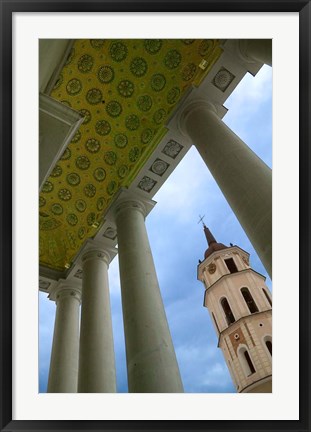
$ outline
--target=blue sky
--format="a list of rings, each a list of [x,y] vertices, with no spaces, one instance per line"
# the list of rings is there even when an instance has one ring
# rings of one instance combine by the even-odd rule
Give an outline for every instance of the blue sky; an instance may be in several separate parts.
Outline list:
[[[198,393],[202,392],[215,393],[236,392],[221,352],[217,345],[217,338],[207,309],[203,307],[204,286],[196,278],[198,260],[203,258],[207,245],[201,224],[198,224],[199,214],[205,215],[204,221],[219,242],[236,244],[251,254],[250,261],[252,267],[267,277],[267,285],[271,290],[271,282],[257,255],[206,166],[194,146],[193,146],[153,199],[158,203],[147,218],[146,223],[162,295],[184,386],[185,392]],[[223,120],[268,166],[272,167],[272,69],[265,65],[254,78],[248,73],[224,105],[229,109]],[[117,374],[117,384],[118,392],[127,392],[126,366],[118,262],[117,256],[110,265],[109,276]],[[39,392],[46,392],[55,313],[55,304],[47,299],[46,294],[39,292]]]

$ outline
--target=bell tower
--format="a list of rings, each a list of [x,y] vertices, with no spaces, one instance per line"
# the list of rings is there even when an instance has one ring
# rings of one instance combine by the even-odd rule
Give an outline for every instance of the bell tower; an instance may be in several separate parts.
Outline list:
[[[232,244],[228,247],[216,241],[209,229],[203,224],[205,234],[208,244],[208,248],[205,253],[203,262],[199,261],[198,270],[198,278],[205,286],[204,305],[208,309],[218,337],[218,346],[222,351],[232,378],[238,393],[268,393],[272,392],[272,305],[271,294],[265,283],[265,277],[251,268],[249,264],[249,254],[237,246]]]

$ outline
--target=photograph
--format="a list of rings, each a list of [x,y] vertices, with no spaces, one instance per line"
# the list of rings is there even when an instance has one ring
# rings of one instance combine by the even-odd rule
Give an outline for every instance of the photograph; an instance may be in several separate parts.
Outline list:
[[[1,188],[0,389],[0,431],[128,431],[132,430],[272,431],[287,430],[303,432],[310,431],[310,297],[308,293],[310,258],[309,210],[310,78],[310,1],[235,1],[153,2],[59,1],[21,2],[0,0],[2,49],[1,58]]]

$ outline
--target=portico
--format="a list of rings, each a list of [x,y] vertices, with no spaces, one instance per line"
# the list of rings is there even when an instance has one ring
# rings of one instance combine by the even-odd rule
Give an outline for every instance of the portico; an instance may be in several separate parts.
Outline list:
[[[44,186],[40,199],[42,203],[56,189],[57,165],[62,170],[61,179],[65,176],[69,183],[57,189],[58,202],[52,200],[50,223],[59,231],[60,223],[77,227],[66,231],[66,240],[70,246],[62,250],[59,233],[54,240],[54,256],[51,251],[53,240],[47,230],[42,229],[42,237],[50,249],[42,247],[40,279],[50,284],[47,290],[51,299],[56,301],[57,309],[51,366],[49,392],[116,392],[116,371],[109,296],[108,266],[117,253],[119,259],[129,392],[169,393],[182,392],[183,387],[165,311],[145,224],[145,219],[155,204],[152,198],[193,143],[196,147],[244,229],[270,275],[272,270],[271,259],[272,241],[271,237],[272,207],[271,170],[220,120],[225,113],[223,103],[248,69],[255,73],[264,62],[269,63],[269,49],[267,42],[233,43],[223,43],[213,42],[213,49],[205,51],[199,67],[203,75],[200,80],[188,87],[182,98],[176,100],[168,116],[164,116],[165,132],[159,128],[154,136],[144,127],[140,138],[146,140],[149,133],[152,146],[148,151],[145,143],[140,149],[134,145],[128,151],[128,157],[134,161],[130,167],[123,164],[122,150],[125,140],[123,132],[114,133],[115,150],[110,150],[105,137],[114,117],[108,114],[97,126],[96,138],[88,138],[88,107],[80,110],[84,112],[84,129],[79,129],[54,169],[54,173]],[[69,355],[72,360],[72,382],[62,386],[61,372],[67,376],[69,367],[58,353],[62,353],[61,337],[75,341]],[[62,206],[67,202],[66,218],[56,217],[59,200]],[[68,300],[68,282],[74,292],[79,292],[79,301]],[[110,178],[109,170],[126,179],[123,185]],[[102,153],[106,168],[98,165],[98,155],[106,145],[108,150]],[[65,319],[74,322],[66,334],[61,331]],[[77,329],[79,304],[82,298],[81,329]],[[136,114],[128,114],[128,126],[136,121]],[[162,108],[158,108],[152,117],[157,119]],[[128,139],[135,139],[130,126]],[[89,177],[84,181],[81,176],[88,171]],[[41,211],[48,212],[48,207],[44,204]],[[61,279],[63,288],[56,290]],[[153,85],[160,85],[159,76]],[[115,98],[115,110],[120,102]],[[50,183],[54,189],[49,192]],[[75,161],[70,160],[74,153]],[[206,66],[208,73],[203,73]],[[160,90],[152,90],[157,94]]]

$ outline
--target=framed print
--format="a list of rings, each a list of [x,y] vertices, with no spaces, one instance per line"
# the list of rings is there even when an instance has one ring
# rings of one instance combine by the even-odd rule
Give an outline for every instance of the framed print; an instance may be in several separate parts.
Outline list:
[[[310,1],[188,2],[18,2],[1,0],[2,57],[1,180],[1,431],[30,430],[167,430],[171,429],[232,430],[309,430],[310,381],[309,376],[309,215]]]

